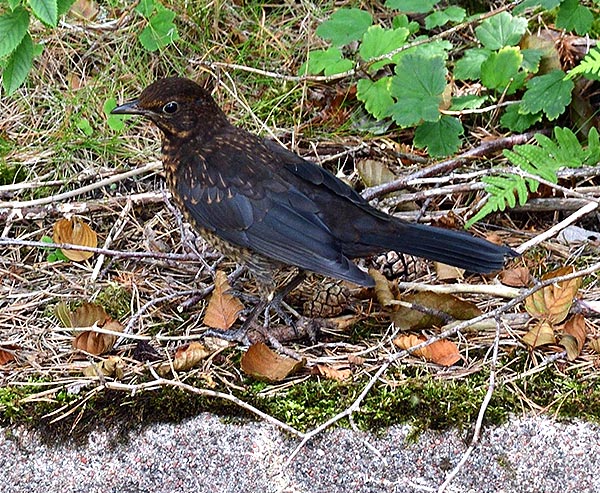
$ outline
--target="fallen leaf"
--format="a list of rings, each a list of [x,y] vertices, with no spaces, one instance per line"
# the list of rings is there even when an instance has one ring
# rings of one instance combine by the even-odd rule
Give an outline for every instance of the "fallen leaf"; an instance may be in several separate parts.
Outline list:
[[[600,338],[591,338],[589,342],[589,347],[595,352],[600,354]]]
[[[73,347],[76,349],[82,350],[95,355],[99,355],[109,351],[113,348],[117,338],[115,335],[96,332],[92,329],[81,332],[75,338],[73,342]],[[123,330],[123,326],[119,322],[111,320],[103,324],[103,328],[116,332],[120,332]]]
[[[122,379],[124,375],[125,362],[121,357],[115,356],[109,356],[108,358],[99,362],[91,364],[83,369],[83,375],[90,377],[96,377],[100,375],[108,376],[112,377],[113,376],[117,379]]]
[[[562,322],[567,316],[572,305],[573,300],[581,286],[581,278],[578,277],[567,281],[552,284],[537,291],[525,299],[525,308],[532,317],[541,320],[546,320],[552,324],[556,324]],[[574,268],[571,266],[558,269],[543,276],[542,281],[569,274],[574,272]]]
[[[19,346],[13,345],[5,345],[0,348],[0,365],[3,365],[11,361],[15,361],[15,350],[20,349]]]
[[[94,19],[97,15],[99,13],[99,9],[96,3],[92,0],[76,0],[72,5],[69,13],[82,20],[86,21],[90,21]]]
[[[524,335],[522,339],[526,344],[533,348],[549,344],[555,344],[554,330],[551,324],[547,320],[536,321],[536,325]]]
[[[291,358],[279,355],[273,351],[261,342],[251,345],[241,359],[241,367],[244,372],[260,380],[264,380],[270,382],[277,382],[283,380],[289,375],[304,367],[306,363],[305,359],[298,361]]]
[[[559,345],[565,348],[567,352],[567,357],[569,361],[575,360],[581,353],[587,336],[586,325],[584,316],[580,314],[576,314],[567,321],[562,328],[563,335],[560,340]]]
[[[53,241],[56,243],[67,243],[90,247],[97,247],[97,235],[88,225],[82,222],[76,217],[71,219],[60,219],[54,224],[53,231]],[[62,253],[71,260],[76,261],[83,261],[88,259],[94,255],[94,252],[72,250],[66,249],[61,249]]]
[[[401,330],[405,331],[410,330],[418,330],[447,324],[448,319],[457,320],[467,320],[480,315],[481,311],[474,303],[463,300],[453,295],[444,293],[435,293],[427,291],[403,295],[403,301],[411,303],[417,307],[422,307],[422,310],[408,308],[400,305],[397,310],[391,314],[391,319],[395,326]]]
[[[191,343],[181,346],[177,349],[172,362],[172,366],[175,371],[186,371],[196,366],[200,362],[212,354],[202,343],[196,342],[191,342]],[[163,376],[171,371],[171,367],[171,363],[167,362],[160,365],[158,369],[158,373]]]
[[[515,287],[526,287],[530,285],[530,273],[528,267],[515,267],[517,268],[507,269],[501,272],[500,279],[501,283],[508,286]]]
[[[434,262],[437,277],[439,281],[449,281],[459,279],[463,277],[464,269],[462,269],[439,262]]]
[[[395,180],[397,177],[388,167],[384,162],[369,159],[365,159],[357,161],[356,168],[361,179],[366,186],[369,187],[385,184]]]
[[[328,365],[323,365],[317,364],[313,369],[311,373],[321,376],[325,378],[333,380],[342,381],[349,379],[352,375],[352,370],[348,369],[337,369],[332,367]]]
[[[73,312],[70,315],[70,327],[89,327],[97,323],[98,326],[103,326],[110,318],[102,306],[94,303],[89,303],[85,302]]]
[[[443,339],[434,342],[429,345],[414,351],[412,354],[423,357],[427,360],[443,366],[450,366],[458,362],[461,358],[458,348],[454,342]],[[392,342],[402,349],[408,349],[428,340],[424,337],[415,335],[401,335]]]
[[[221,271],[217,271],[215,275],[214,289],[207,307],[204,317],[204,324],[210,327],[225,330],[229,329],[237,320],[240,313],[244,308],[240,300],[229,293],[231,289],[225,273]]]
[[[347,359],[350,364],[353,364],[359,366],[363,365],[365,361],[365,358],[356,355],[350,354]]]
[[[70,312],[64,303],[59,303],[55,309],[55,312],[57,316],[65,326],[70,327],[79,328],[90,327],[92,330],[85,330],[77,334],[72,344],[74,348],[82,350],[91,354],[98,355],[110,351],[113,347],[117,338],[115,335],[96,332],[93,328],[100,327],[115,332],[122,332],[123,326],[118,321],[114,320],[107,315],[103,307],[94,303],[84,303],[73,312]]]

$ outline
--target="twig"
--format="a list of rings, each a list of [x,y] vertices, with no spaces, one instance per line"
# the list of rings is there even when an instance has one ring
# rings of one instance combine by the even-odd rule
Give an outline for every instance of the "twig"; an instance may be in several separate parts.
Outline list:
[[[438,489],[438,493],[443,493],[464,465],[472,453],[480,439],[483,420],[486,411],[495,389],[496,371],[500,338],[500,320],[496,316],[496,330],[493,348],[492,358],[490,364],[490,373],[488,389],[480,407],[474,430],[473,436],[469,446],[462,456],[461,459],[454,468],[448,475],[445,480]]]
[[[535,237],[516,248],[519,253],[523,253],[528,249],[554,236],[571,224],[577,221],[580,217],[584,216],[598,208],[598,202],[592,201],[587,204],[574,213],[569,216],[543,233]]]
[[[410,282],[398,282],[398,288],[401,290],[430,291],[435,293],[448,294],[463,293],[491,295],[506,298],[514,298],[520,295],[520,289],[505,286],[501,284],[483,285],[462,284],[442,285],[433,285],[424,283]]]
[[[399,179],[377,186],[367,188],[362,192],[362,196],[367,200],[371,200],[380,196],[400,190],[405,187],[409,181],[437,174],[446,174],[460,166],[467,160],[495,152],[500,149],[510,148],[516,145],[522,144],[530,140],[538,131],[534,131],[495,140],[482,142],[478,147],[465,152],[454,158],[433,165],[422,169]]]
[[[161,169],[162,165],[160,161],[154,161],[143,166],[124,173],[118,174],[88,185],[79,188],[74,190],[65,192],[47,197],[28,201],[18,201],[0,202],[0,210],[4,208],[11,209],[23,209],[52,203],[77,196],[82,194],[111,184],[116,183],[137,175],[156,170]]]
[[[179,388],[188,392],[198,395],[222,399],[233,403],[243,409],[249,412],[287,432],[298,437],[303,438],[305,434],[267,414],[253,406],[230,394],[203,388],[199,388],[179,381],[166,379],[160,377],[154,373],[156,378],[154,381],[137,384],[125,384],[118,382],[106,382],[104,385],[105,388],[113,390],[128,391],[133,393],[145,390],[152,390],[164,386],[169,386]]]

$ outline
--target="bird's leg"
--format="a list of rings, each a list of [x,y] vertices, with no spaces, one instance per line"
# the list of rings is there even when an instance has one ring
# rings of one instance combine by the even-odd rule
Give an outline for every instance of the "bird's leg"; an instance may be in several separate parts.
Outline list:
[[[268,326],[270,318],[269,310],[272,309],[276,312],[287,325],[292,326],[295,324],[289,314],[282,307],[285,297],[300,285],[305,279],[307,274],[303,271],[300,271],[286,284],[271,296],[271,299],[265,308],[265,327]]]

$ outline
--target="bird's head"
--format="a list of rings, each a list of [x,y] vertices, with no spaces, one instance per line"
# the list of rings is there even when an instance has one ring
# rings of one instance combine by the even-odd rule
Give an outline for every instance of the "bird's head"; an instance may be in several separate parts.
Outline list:
[[[173,137],[187,138],[192,131],[197,133],[203,129],[207,131],[228,123],[227,118],[215,102],[208,91],[189,79],[177,77],[160,79],[145,88],[138,98],[112,109],[111,114],[132,114],[141,115],[153,121],[163,132],[168,137]]]

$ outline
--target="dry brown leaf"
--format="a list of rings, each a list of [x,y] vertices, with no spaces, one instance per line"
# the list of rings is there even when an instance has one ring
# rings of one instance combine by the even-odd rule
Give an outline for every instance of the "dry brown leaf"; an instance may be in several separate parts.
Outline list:
[[[204,344],[197,342],[191,342],[191,343],[181,346],[177,349],[172,362],[172,366],[175,371],[186,371],[196,366],[200,362],[212,354],[210,350],[208,350]],[[167,362],[160,365],[158,369],[158,373],[163,376],[171,371],[171,363]]]
[[[63,302],[59,302],[56,306],[54,312],[57,317],[64,327],[73,327],[71,320],[72,313],[67,304]]]
[[[60,219],[54,224],[53,231],[53,241],[56,243],[67,243],[91,247],[97,247],[97,235],[88,225],[82,222],[76,217],[71,219]],[[62,253],[68,258],[73,261],[81,261],[86,260],[93,256],[94,252],[61,249]]]
[[[244,372],[260,380],[264,380],[270,382],[278,382],[305,366],[306,359],[299,361],[279,355],[266,346],[263,342],[251,345],[241,359],[241,367]]]
[[[401,306],[391,316],[392,321],[396,327],[403,331],[412,330],[416,330],[443,325],[445,322],[443,318],[434,314],[436,312],[440,312],[456,320],[467,320],[480,315],[481,311],[474,303],[463,300],[453,295],[444,293],[436,293],[425,291],[403,296],[402,300],[424,308],[424,311],[414,310],[410,308]],[[425,313],[428,309],[432,313]]]
[[[378,270],[370,268],[369,271],[369,275],[374,279],[375,283],[375,292],[377,300],[383,307],[389,307],[396,298],[395,297],[391,289],[389,281]]]
[[[99,362],[91,364],[83,369],[83,375],[90,377],[96,377],[100,375],[114,377],[119,380],[123,378],[124,374],[125,362],[121,357],[115,356],[109,356],[108,358]]]
[[[589,342],[589,347],[595,352],[600,354],[600,338],[591,338]]]
[[[349,354],[347,359],[350,364],[353,364],[359,366],[363,365],[365,361],[365,358],[353,354]]]
[[[366,186],[369,187],[385,184],[395,180],[397,177],[383,162],[369,159],[358,160],[356,168],[361,179]]]
[[[215,286],[206,310],[203,323],[210,327],[225,330],[229,329],[236,321],[240,313],[245,308],[240,300],[227,292],[231,290],[226,274],[221,271],[217,271],[215,275]]]
[[[546,320],[552,324],[556,324],[562,322],[568,314],[574,299],[581,285],[581,278],[576,278],[568,281],[553,284],[545,287],[535,292],[525,300],[525,307],[528,313],[533,317],[539,320]],[[542,280],[546,280],[561,276],[567,275],[574,272],[573,266],[567,266],[543,275]]]
[[[84,303],[73,312],[70,313],[70,327],[92,327],[96,322],[98,326],[103,326],[110,318],[102,306],[94,303],[88,303]]]
[[[0,348],[0,365],[3,365],[7,363],[16,359],[15,356],[14,351],[21,348],[19,346],[13,345],[5,345]]]
[[[515,287],[526,287],[530,285],[530,273],[528,267],[515,267],[517,268],[507,269],[501,272],[500,281],[504,284],[508,286]]]
[[[522,339],[526,344],[533,348],[549,344],[554,344],[555,342],[554,330],[552,326],[548,321],[543,320],[541,321],[537,321],[534,327],[525,334]]]
[[[456,344],[451,341],[443,339],[434,342],[426,347],[417,350],[413,352],[414,355],[421,356],[427,360],[443,366],[450,366],[460,361],[461,357]],[[427,340],[426,337],[414,335],[401,335],[392,342],[402,349],[408,349]]]
[[[567,357],[569,361],[573,361],[580,355],[586,340],[587,333],[585,320],[584,316],[580,314],[576,314],[565,323],[562,329],[563,335],[559,343],[560,346],[564,347],[567,352]]]
[[[90,21],[94,19],[97,15],[99,13],[99,9],[96,3],[92,0],[76,0],[72,5],[69,13],[82,20],[86,21]]]
[[[352,375],[352,370],[348,369],[337,369],[332,367],[328,365],[324,365],[318,364],[313,369],[311,373],[321,376],[325,378],[333,380],[342,381],[349,379]]]
[[[437,277],[439,281],[449,281],[459,279],[463,277],[464,269],[462,269],[439,262],[434,262]]]

